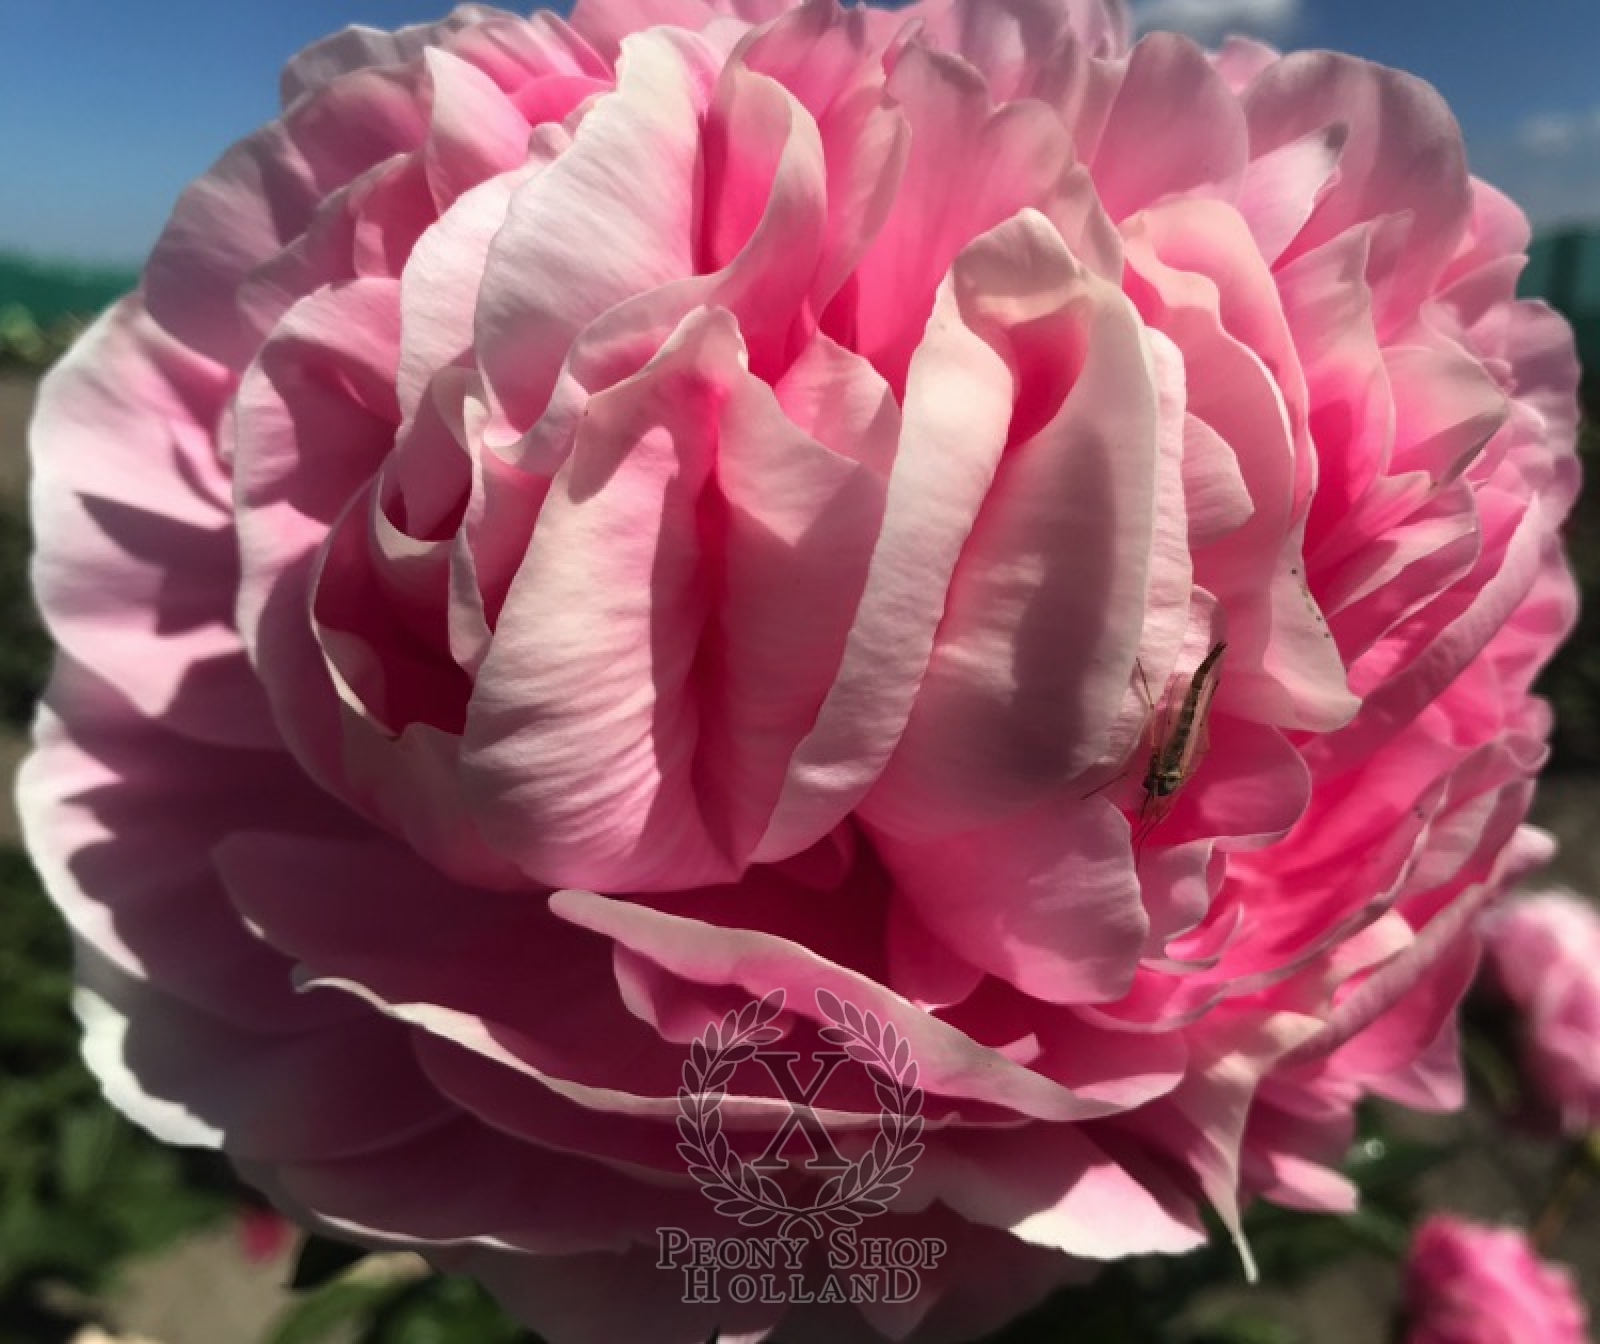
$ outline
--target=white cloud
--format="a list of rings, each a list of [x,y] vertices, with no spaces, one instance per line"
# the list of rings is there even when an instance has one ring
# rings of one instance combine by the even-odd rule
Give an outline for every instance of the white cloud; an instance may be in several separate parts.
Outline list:
[[[1541,114],[1524,120],[1510,134],[1469,145],[1470,166],[1475,173],[1498,186],[1522,206],[1537,227],[1600,219],[1600,105],[1587,110]]]
[[[1600,149],[1600,105],[1587,111],[1556,114],[1543,114],[1527,119],[1517,128],[1514,139],[1519,148],[1531,154],[1543,155],[1560,154],[1587,144],[1591,149]]]
[[[1230,34],[1239,34],[1279,40],[1292,30],[1300,16],[1301,0],[1142,0],[1134,6],[1134,16],[1141,31],[1161,29],[1186,33],[1205,44],[1214,45]]]

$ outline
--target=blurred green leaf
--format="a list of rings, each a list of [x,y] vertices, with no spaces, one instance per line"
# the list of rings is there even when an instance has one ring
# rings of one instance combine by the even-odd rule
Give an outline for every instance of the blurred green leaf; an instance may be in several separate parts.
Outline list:
[[[36,610],[27,569],[32,550],[32,534],[22,501],[0,500],[0,719],[19,730],[25,730],[31,721],[34,709],[48,676],[53,647]],[[65,960],[55,965],[64,970]]]
[[[77,1201],[90,1195],[101,1181],[115,1144],[117,1120],[111,1112],[98,1108],[84,1108],[66,1114],[58,1129],[57,1165],[59,1188],[63,1199]]]
[[[357,1329],[380,1310],[386,1301],[404,1291],[406,1284],[392,1280],[354,1277],[337,1279],[303,1296],[287,1309],[270,1330],[264,1344],[316,1344],[341,1328]]]
[[[1298,1344],[1299,1334],[1282,1322],[1252,1312],[1238,1311],[1206,1324],[1201,1330],[1189,1337],[1189,1344]]]
[[[404,1293],[384,1305],[362,1336],[358,1344],[460,1344],[466,1340],[476,1344],[539,1344],[536,1338],[504,1313],[490,1295],[477,1282],[459,1275],[435,1274],[413,1282]]]
[[[1345,1162],[1345,1172],[1359,1189],[1365,1201],[1379,1200],[1397,1193],[1408,1197],[1417,1180],[1453,1155],[1454,1149],[1448,1146],[1411,1140],[1375,1136],[1358,1141]]]

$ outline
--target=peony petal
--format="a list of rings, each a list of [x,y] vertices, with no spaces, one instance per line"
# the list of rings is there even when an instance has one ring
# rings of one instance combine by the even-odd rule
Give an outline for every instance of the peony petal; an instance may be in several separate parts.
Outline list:
[[[418,414],[433,375],[467,357],[472,350],[479,288],[487,255],[519,187],[554,159],[565,137],[536,141],[536,152],[525,171],[495,177],[462,194],[419,239],[400,277],[401,347],[397,382],[398,403],[404,421],[410,423]]]
[[[1011,376],[998,353],[972,328],[957,275],[941,288],[939,309],[910,372],[902,416],[901,441],[890,478],[884,521],[837,677],[812,729],[796,751],[772,821],[753,858],[767,862],[800,852],[836,826],[864,796],[891,753],[911,709],[911,699],[929,656],[948,581],[1003,448],[1010,415]]]
[[[1508,412],[1507,400],[1480,362],[1462,350],[1445,347],[1391,346],[1383,353],[1391,384],[1395,390],[1395,442],[1391,472],[1423,472],[1435,485],[1452,481],[1463,472],[1505,422]]]
[[[1134,1175],[1123,1153],[1106,1151],[1084,1129],[1050,1125],[1020,1132],[992,1131],[967,1138],[947,1156],[936,1149],[928,1162],[936,1167],[940,1199],[964,1216],[982,1224],[1009,1228],[1021,1241],[1092,1260],[1115,1260],[1131,1254],[1182,1254],[1204,1243],[1205,1232],[1195,1209],[1167,1177],[1152,1167]]]
[[[793,1011],[809,1013],[814,991],[823,990],[896,1026],[918,1064],[920,1085],[927,1092],[950,1098],[967,1098],[1043,1119],[1083,1119],[1115,1109],[1117,1104],[1090,1101],[1028,1069],[1022,1068],[885,990],[881,985],[824,961],[800,945],[754,933],[726,929],[570,889],[551,897],[551,909],[560,917],[611,939],[694,983],[737,985],[756,998],[782,988]]]
[[[1196,581],[1214,595],[1228,613],[1229,674],[1221,702],[1263,722],[1321,731],[1346,723],[1357,706],[1346,684],[1346,671],[1304,578],[1298,535],[1314,485],[1312,446],[1304,419],[1304,392],[1268,273],[1254,252],[1238,216],[1218,205],[1188,202],[1145,213],[1128,227],[1129,289],[1151,322],[1172,339],[1183,353],[1189,388],[1188,410],[1231,447],[1253,508],[1244,525],[1195,556]]]
[[[1235,205],[1247,223],[1264,261],[1275,264],[1297,237],[1327,189],[1331,186],[1349,130],[1342,122],[1315,130],[1266,152],[1252,156],[1246,168]]]
[[[376,470],[392,443],[395,412],[392,389],[398,341],[396,292],[393,282],[370,280],[319,293],[298,304],[247,372],[233,407],[237,523],[242,572],[238,592],[238,619],[245,642],[255,654],[263,685],[302,760],[328,780],[340,775],[331,690],[314,649],[306,608],[313,551]],[[306,437],[329,447],[311,459],[301,451]]]
[[[976,966],[1015,985],[1022,992],[1051,1003],[1102,1002],[1126,994],[1149,931],[1128,849],[1126,822],[1102,800],[1044,803],[1006,821],[954,836],[927,835],[901,842],[889,835],[878,836],[878,849],[896,883],[896,896],[909,904],[920,921]]]
[[[445,51],[430,48],[424,59],[431,89],[430,130],[422,155],[434,205],[442,212],[463,193],[497,175],[515,170],[525,160],[530,130],[523,116],[487,75]]]
[[[272,747],[279,739],[246,658],[232,613],[238,561],[227,505],[231,487],[210,436],[231,387],[223,371],[176,345],[131,298],[110,309],[43,381],[32,431],[32,501],[36,547],[31,576],[47,628],[65,654],[91,667],[116,668],[120,687],[139,709],[179,733],[220,744]]]
[[[1149,591],[1161,420],[1155,368],[1136,316],[1121,294],[1078,266],[1047,221],[1029,211],[966,251],[956,273],[959,301],[1021,372],[1011,436],[951,580],[938,633],[912,714],[893,757],[862,812],[874,825],[894,833],[931,835],[970,828],[1047,797],[1107,753],[1142,632],[1114,614],[1143,606]]]
[[[1343,124],[1348,130],[1336,181],[1302,229],[1284,259],[1299,257],[1366,220],[1409,215],[1399,241],[1373,257],[1367,276],[1375,293],[1378,325],[1383,330],[1421,303],[1453,254],[1469,217],[1471,197],[1459,127],[1435,89],[1414,76],[1336,53],[1308,52],[1292,54],[1266,69],[1252,82],[1244,100],[1253,155],[1266,153],[1323,129]]]
[[[24,766],[18,785],[18,809],[36,863],[76,934],[116,976],[159,985],[156,996],[259,1037],[314,1028],[330,1019],[325,1006],[300,1002],[292,995],[288,964],[224,915],[210,849],[249,816],[275,816],[323,830],[350,823],[276,750],[260,751],[195,741],[151,721],[101,678],[64,656],[59,661],[36,728],[37,749]]]
[[[1145,208],[1170,197],[1234,199],[1240,189],[1248,153],[1248,139],[1241,105],[1194,41],[1172,32],[1150,33],[1133,48],[1089,166],[1108,216],[1119,222]]]
[[[967,243],[1028,207],[1048,208],[1062,191],[1070,192],[1071,146],[1061,122],[1040,103],[1013,103],[996,108],[977,73],[961,61],[914,42],[898,57],[886,87],[910,127],[911,145],[893,209],[855,271],[848,309],[837,305],[824,319],[824,329],[871,360],[897,390],[907,386],[907,369],[927,326],[941,281]]]
[[[320,200],[313,174],[282,123],[275,122],[233,146],[208,172],[183,192],[147,263],[142,288],[151,316],[178,340],[237,371],[252,359],[257,337],[233,303],[244,278],[306,228]]]
[[[590,401],[576,451],[556,478],[477,681],[464,734],[464,778],[483,830],[497,849],[535,879],[553,885],[579,880],[623,890],[690,886],[727,879],[735,872],[722,817],[705,808],[689,786],[700,728],[694,693],[696,656],[710,612],[699,521],[700,499],[713,469],[720,403],[739,374],[742,351],[731,319],[724,311],[692,314],[644,372]],[[609,750],[596,750],[598,724],[610,725]]]
[[[694,273],[692,216],[699,147],[697,130],[711,76],[709,51],[689,37],[658,32],[630,40],[616,92],[600,100],[582,122],[569,150],[516,194],[484,266],[476,328],[478,357],[497,405],[511,424],[524,429],[545,409],[571,339],[590,321],[618,301]]]
[[[495,12],[485,5],[461,4],[443,20],[433,23],[421,23],[387,31],[356,24],[309,45],[288,60],[280,80],[281,101],[286,108],[302,96],[317,92],[342,75],[369,67],[407,64],[419,58],[449,34],[490,16]]]
[[[1256,1267],[1241,1224],[1238,1199],[1240,1163],[1246,1123],[1253,1097],[1263,1077],[1291,1051],[1318,1029],[1316,1020],[1287,1013],[1262,1015],[1238,1012],[1214,1012],[1203,1027],[1190,1032],[1193,1066],[1183,1085],[1172,1095],[1131,1119],[1130,1125],[1197,1175],[1201,1188],[1232,1237],[1243,1262],[1247,1278],[1256,1281]]]

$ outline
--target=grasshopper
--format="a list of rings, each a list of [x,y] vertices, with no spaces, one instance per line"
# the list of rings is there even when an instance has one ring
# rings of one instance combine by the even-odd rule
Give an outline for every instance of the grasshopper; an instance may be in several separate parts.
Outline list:
[[[1206,723],[1220,678],[1220,663],[1227,646],[1224,641],[1213,646],[1193,674],[1174,722],[1169,726],[1164,723],[1156,734],[1143,782],[1144,796],[1134,831],[1136,849],[1168,813],[1176,796],[1192,774],[1204,749]],[[1146,684],[1145,693],[1154,714],[1154,703]]]

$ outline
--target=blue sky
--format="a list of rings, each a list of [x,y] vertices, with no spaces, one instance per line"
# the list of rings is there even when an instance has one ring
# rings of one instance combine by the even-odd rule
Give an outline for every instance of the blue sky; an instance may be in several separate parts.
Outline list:
[[[0,245],[67,259],[137,261],[151,245],[176,194],[230,143],[275,113],[277,72],[287,56],[316,37],[352,22],[390,27],[435,17],[448,8],[445,0],[104,0],[0,0],[7,55],[0,94]],[[1438,85],[1466,129],[1473,169],[1514,194],[1540,223],[1600,217],[1600,5],[1594,0],[1537,0],[1525,5],[1479,0],[1141,0],[1135,7],[1147,25],[1182,28],[1206,40],[1229,28],[1256,32],[1286,48],[1333,47],[1411,70]]]

